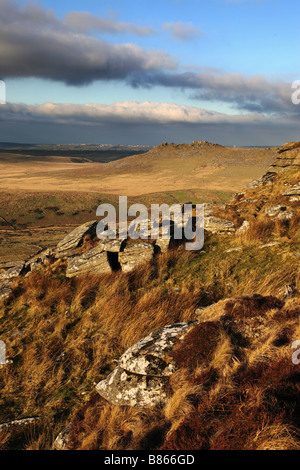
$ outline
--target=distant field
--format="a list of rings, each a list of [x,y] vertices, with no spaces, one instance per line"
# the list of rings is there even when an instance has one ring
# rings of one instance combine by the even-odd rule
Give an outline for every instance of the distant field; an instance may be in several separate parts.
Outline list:
[[[129,204],[136,202],[145,203],[148,207],[152,203],[168,203],[193,201],[194,203],[209,202],[228,202],[234,192],[240,191],[250,180],[261,176],[275,159],[277,149],[249,149],[227,148],[219,146],[197,147],[189,145],[159,146],[146,153],[103,163],[87,160],[82,154],[78,156],[30,155],[28,149],[23,149],[24,154],[7,152],[0,153],[0,259],[18,258],[32,254],[41,246],[49,246],[55,243],[72,228],[88,220],[94,219],[97,206],[103,202],[110,202],[117,205],[119,195],[127,195]]]
[[[240,190],[248,181],[261,175],[274,159],[276,154],[275,149],[241,149],[220,147],[196,148],[185,145],[170,145],[166,147],[157,147],[147,153],[133,156],[106,163],[83,162],[82,158],[50,156],[37,158],[26,155],[4,153],[0,154],[0,190],[8,192],[17,190],[50,192],[55,191],[86,192],[93,192],[109,194],[122,194],[130,196],[140,196],[145,194],[195,189],[234,192]]]

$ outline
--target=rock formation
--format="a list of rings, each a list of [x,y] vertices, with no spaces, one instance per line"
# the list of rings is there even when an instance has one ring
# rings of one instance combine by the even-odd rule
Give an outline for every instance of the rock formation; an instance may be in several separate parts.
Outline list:
[[[90,221],[80,226],[75,229],[70,233],[62,240],[58,244],[55,251],[55,258],[61,258],[65,256],[72,256],[78,254],[83,243],[84,236],[89,234],[95,232],[97,221]]]
[[[106,379],[98,383],[96,387],[97,392],[104,398],[112,403],[120,405],[128,405],[140,407],[153,406],[163,402],[167,399],[168,378],[175,372],[176,367],[171,355],[175,346],[193,326],[194,322],[181,323],[163,327],[156,330],[130,348],[122,355],[116,368]]]

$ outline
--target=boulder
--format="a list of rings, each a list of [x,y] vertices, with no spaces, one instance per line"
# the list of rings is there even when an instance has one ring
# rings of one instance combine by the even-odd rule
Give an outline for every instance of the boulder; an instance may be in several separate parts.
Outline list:
[[[151,377],[133,374],[126,371],[118,366],[114,370],[107,378],[107,379],[98,383],[96,389],[99,394],[109,402],[121,406],[134,406],[142,408],[154,406],[160,403],[164,403],[167,398],[166,387],[167,389],[167,380],[160,377]]]
[[[122,355],[116,368],[108,377],[97,384],[96,389],[101,396],[110,402],[119,405],[127,405],[141,407],[153,406],[166,401],[167,397],[168,378],[175,372],[176,368],[175,363],[171,357],[171,353],[175,346],[193,326],[196,322],[186,322],[163,327],[156,330],[130,348]]]
[[[208,216],[210,217],[204,217],[204,226],[205,230],[213,232],[233,232],[235,231],[235,227],[233,223],[233,222],[220,218],[212,216]]]
[[[68,263],[66,272],[66,276],[70,278],[75,276],[84,274],[88,273],[99,274],[112,273],[112,267],[110,262],[108,253],[103,250],[102,246],[96,247],[81,255],[70,258],[68,258]]]
[[[274,162],[270,167],[267,173],[271,172],[277,174],[289,170],[300,170],[300,142],[288,142],[290,143],[283,144],[279,150],[278,149],[278,154]]]
[[[139,242],[127,245],[123,252],[119,252],[119,256],[118,258],[122,271],[129,272],[133,270],[138,266],[146,262],[150,262],[152,260],[154,252],[154,248],[152,244],[145,242]]]
[[[279,205],[276,205],[272,206],[265,208],[265,213],[270,217],[274,217],[278,216],[281,212],[285,212],[287,208],[284,206]]]
[[[247,186],[250,189],[255,189],[263,186],[272,185],[274,179],[277,173],[273,171],[269,170],[266,174],[264,174],[261,178],[252,180]]]
[[[289,142],[284,144],[283,144],[278,151],[279,154],[296,148],[300,148],[300,142]]]
[[[55,252],[55,257],[58,258],[66,257],[75,255],[80,253],[79,252],[80,247],[83,243],[84,237],[89,234],[96,235],[96,229],[97,221],[90,221],[76,228],[70,233],[62,240],[58,243]]]
[[[16,277],[20,275],[24,267],[24,261],[23,261],[19,263],[21,264],[16,265],[5,271],[0,274],[0,281],[7,281]]]
[[[11,286],[12,281],[5,281],[0,284],[0,301],[2,301],[10,297],[12,290],[10,286]]]

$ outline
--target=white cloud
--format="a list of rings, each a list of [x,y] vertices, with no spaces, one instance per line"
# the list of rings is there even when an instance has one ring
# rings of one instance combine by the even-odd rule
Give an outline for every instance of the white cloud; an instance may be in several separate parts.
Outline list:
[[[164,23],[162,29],[169,33],[172,39],[178,40],[183,42],[198,38],[205,34],[198,28],[193,25],[192,22],[170,22],[168,23]]]

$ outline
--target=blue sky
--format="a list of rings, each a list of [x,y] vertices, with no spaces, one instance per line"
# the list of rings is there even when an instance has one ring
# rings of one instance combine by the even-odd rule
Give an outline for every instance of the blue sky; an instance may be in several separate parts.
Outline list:
[[[157,0],[64,1],[48,0],[36,2],[0,0],[0,78],[6,82],[7,104],[0,107],[0,140],[48,143],[67,142],[132,143],[158,144],[163,140],[178,142],[205,139],[228,145],[277,145],[288,140],[299,140],[299,108],[291,103],[291,83],[300,78],[299,61],[298,57],[300,4],[297,0]]]

